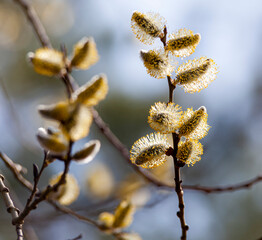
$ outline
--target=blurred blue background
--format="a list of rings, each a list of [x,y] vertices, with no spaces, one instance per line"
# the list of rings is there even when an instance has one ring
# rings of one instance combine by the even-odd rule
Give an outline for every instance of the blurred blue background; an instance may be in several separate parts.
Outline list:
[[[34,0],[33,4],[45,26],[54,46],[59,49],[61,43],[65,44],[70,54],[75,43],[84,36],[94,36],[101,60],[89,70],[72,72],[79,84],[84,84],[94,75],[102,72],[107,75],[110,89],[107,98],[96,108],[113,131],[130,148],[139,137],[152,132],[147,123],[148,110],[156,101],[168,101],[168,85],[165,79],[154,79],[147,74],[139,55],[139,50],[153,48],[139,42],[132,33],[130,26],[131,15],[134,10],[142,12],[156,11],[167,20],[167,27],[169,34],[181,28],[186,28],[201,34],[201,40],[194,54],[183,61],[203,56],[211,57],[219,67],[218,77],[208,88],[194,94],[186,94],[180,87],[175,90],[175,102],[185,109],[189,107],[197,108],[205,104],[209,115],[208,123],[212,128],[202,142],[205,148],[202,160],[193,167],[182,169],[182,176],[185,184],[212,186],[231,184],[247,180],[262,173],[261,147],[262,143],[262,70],[261,66],[262,16],[262,2],[258,0],[243,1],[171,0],[136,0],[130,1],[110,0]],[[35,73],[26,60],[26,53],[41,47],[21,10],[13,1],[0,0],[0,78],[1,82],[0,99],[0,149],[15,161],[24,164],[29,170],[28,177],[32,179],[31,171],[33,161],[40,165],[43,154],[34,136],[38,127],[50,125],[37,114],[37,105],[52,103],[66,98],[64,86],[58,79],[41,76]],[[200,192],[185,190],[186,218],[189,227],[188,240],[232,240],[256,240],[262,237],[262,182],[251,188],[230,193],[205,194]],[[177,197],[174,193],[166,194],[150,186],[151,196],[150,202],[155,202],[159,195],[163,195],[165,200],[138,210],[129,230],[139,233],[143,239],[164,240],[179,239],[180,235],[179,221],[176,216],[177,206]],[[43,203],[39,207],[28,220],[36,231],[39,239],[70,239],[82,233],[84,239],[112,239],[90,226],[59,214],[54,215],[51,207]],[[79,143],[79,149],[85,141],[94,138],[102,140],[102,148],[96,160],[84,168],[73,165],[71,171],[76,175],[82,187],[89,168],[95,167],[96,161],[105,163],[118,183],[133,171],[112,147],[93,124],[91,135]],[[10,224],[10,217],[6,212],[0,197],[0,239],[15,239],[14,229]],[[1,161],[0,170],[8,179],[10,188],[15,191],[21,202],[25,203],[28,193],[13,179],[12,175]],[[83,193],[78,201],[72,206],[77,209],[80,205],[88,211],[89,203],[96,200],[90,200]],[[51,175],[61,170],[61,164],[55,162],[46,173],[42,182],[43,186]],[[95,218],[101,211],[97,210],[95,214],[85,213]],[[153,47],[162,46],[157,40]]]

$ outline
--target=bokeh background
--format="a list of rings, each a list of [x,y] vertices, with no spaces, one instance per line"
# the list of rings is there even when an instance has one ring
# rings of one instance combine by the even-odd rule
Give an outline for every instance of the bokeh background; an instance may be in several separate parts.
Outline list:
[[[135,39],[130,27],[130,18],[134,10],[159,12],[167,21],[167,26],[170,33],[181,28],[187,28],[201,34],[201,41],[194,54],[187,59],[203,56],[212,57],[219,67],[218,78],[206,89],[196,94],[186,94],[180,87],[175,90],[175,102],[183,107],[183,111],[192,106],[195,110],[202,105],[206,106],[209,116],[208,122],[212,127],[208,135],[202,141],[205,147],[202,160],[193,167],[182,169],[182,176],[185,184],[199,184],[207,186],[220,186],[241,182],[261,174],[262,170],[261,148],[262,144],[262,53],[261,49],[262,33],[262,4],[260,0],[241,1],[175,0],[135,0],[131,1],[115,0],[36,0],[32,1],[55,47],[59,48],[61,43],[65,44],[70,54],[74,44],[84,36],[94,36],[101,60],[87,71],[77,71],[72,74],[79,84],[84,84],[94,75],[103,72],[108,76],[110,90],[106,100],[100,103],[96,108],[112,130],[129,149],[139,137],[152,132],[147,123],[148,110],[156,101],[168,101],[168,86],[166,80],[154,79],[148,75],[139,57],[139,49],[151,49]],[[38,127],[50,125],[37,114],[37,105],[53,103],[66,97],[64,86],[59,79],[41,76],[35,73],[26,59],[26,54],[41,46],[21,10],[14,1],[0,0],[0,7],[0,149],[17,162],[22,164],[28,168],[28,178],[32,180],[32,163],[41,164],[43,153],[36,140],[35,135]],[[186,219],[189,226],[188,240],[256,240],[262,237],[262,182],[251,188],[234,192],[207,194],[189,190],[185,190]],[[83,167],[73,164],[71,170],[76,177],[82,189],[78,201],[71,206],[95,220],[102,210],[112,211],[119,200],[108,201],[98,204],[113,195],[94,196],[90,193],[92,189],[86,185],[86,179],[102,166],[107,169],[109,182],[115,187],[133,172],[118,152],[110,145],[94,124],[91,133],[87,138],[76,144],[78,149],[87,141],[96,138],[103,142],[101,150],[93,162]],[[133,223],[128,230],[139,233],[145,240],[164,240],[179,239],[180,233],[179,221],[176,215],[178,202],[176,194],[157,189],[152,186],[141,190],[137,200],[145,206],[137,211]],[[40,239],[70,239],[82,233],[84,239],[112,239],[91,226],[56,212],[48,204],[42,203],[37,210],[32,213],[28,219]],[[0,197],[0,239],[7,240],[15,239],[15,231]],[[26,202],[29,193],[16,182],[7,168],[0,161],[0,169],[8,181],[8,185],[22,204]],[[50,176],[62,170],[62,165],[55,162],[48,168],[41,182],[41,186],[45,186]],[[172,182],[172,162],[164,170],[157,173],[159,178],[169,178]],[[153,47],[162,45],[158,40]]]

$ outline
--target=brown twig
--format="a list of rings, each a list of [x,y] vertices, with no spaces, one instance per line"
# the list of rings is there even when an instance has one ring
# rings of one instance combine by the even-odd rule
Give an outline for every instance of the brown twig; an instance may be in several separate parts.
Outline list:
[[[61,205],[57,203],[58,202],[52,200],[48,200],[49,203],[57,210],[64,213],[72,216],[82,221],[86,222],[95,226],[100,229],[103,227],[100,224],[93,220],[77,213],[69,208]]]
[[[51,186],[48,185],[45,190],[39,193],[38,195],[31,204],[27,205],[26,206],[23,211],[19,214],[18,218],[14,219],[13,223],[22,223],[27,215],[33,210],[36,209],[38,204],[46,199],[49,193],[58,191],[59,187],[65,183],[66,181],[66,176],[69,170],[69,168],[71,160],[71,156],[72,142],[70,142],[66,160],[65,161],[63,174],[61,176],[59,180],[55,185]]]
[[[217,187],[210,187],[194,185],[183,185],[184,190],[185,189],[192,190],[201,191],[205,193],[218,193],[229,192],[246,189],[251,187],[257,183],[261,182],[262,180],[262,175],[259,175],[249,180],[239,183],[225,186]]]
[[[30,240],[38,240],[37,234],[36,233],[34,229],[30,223],[28,224],[23,225],[23,230],[24,238]],[[18,209],[22,209],[23,208],[23,204],[20,201],[20,200],[14,191],[12,191],[12,199]],[[10,185],[6,179],[5,180],[5,184],[10,186]],[[0,173],[1,175],[1,170]]]
[[[44,170],[48,165],[47,161],[48,157],[48,155],[46,151],[44,153],[44,157],[41,169],[39,172],[35,172],[39,170],[35,170],[36,169],[36,165],[33,167],[35,168],[34,170],[34,184],[33,189],[29,198],[27,201],[26,207],[25,208],[29,206],[33,200],[35,196],[38,191],[38,183]]]
[[[5,186],[4,181],[4,177],[1,173],[0,175],[0,191],[4,200],[7,210],[10,213],[12,217],[12,224],[16,226],[17,240],[23,240],[24,238],[23,236],[22,223],[15,223],[14,221],[19,215],[19,211],[14,205],[9,193],[9,189]]]
[[[36,33],[39,40],[44,47],[52,48],[52,46],[48,36],[46,33],[46,31],[35,10],[26,0],[13,0],[19,5],[20,5],[28,19],[33,28],[35,33]]]
[[[177,213],[178,219],[179,217],[182,233],[181,240],[186,240],[187,238],[187,232],[189,228],[185,220],[185,216],[184,212],[185,206],[183,195],[183,189],[181,184],[182,182],[180,175],[180,167],[183,167],[185,164],[178,161],[177,156],[176,158],[178,148],[178,144],[180,139],[177,133],[172,133],[173,141],[173,152],[172,156],[174,161],[174,170],[175,176],[174,181],[175,179],[175,189],[178,199],[178,204],[179,210]],[[169,89],[169,103],[173,103],[173,96],[176,86],[172,84],[172,80],[170,76],[167,76],[168,83]],[[167,29],[165,25],[164,29],[163,38],[162,36],[161,40],[165,48],[166,44]]]
[[[0,153],[0,158],[3,160],[6,165],[11,171],[14,175],[17,180],[28,189],[31,191],[33,190],[33,186],[31,182],[24,178],[20,171],[18,170],[18,166],[21,166],[12,161],[7,155],[1,152]]]

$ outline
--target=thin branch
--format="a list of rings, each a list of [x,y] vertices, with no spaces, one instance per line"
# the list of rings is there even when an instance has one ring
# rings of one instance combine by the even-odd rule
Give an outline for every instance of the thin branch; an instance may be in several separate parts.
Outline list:
[[[33,190],[33,186],[31,182],[30,182],[26,179],[23,176],[19,170],[19,169],[21,165],[19,165],[15,163],[4,153],[0,152],[0,158],[3,160],[6,165],[11,171],[14,175],[17,180],[28,189],[31,191]]]
[[[23,240],[24,238],[23,236],[22,223],[14,223],[14,219],[16,219],[19,215],[19,211],[14,205],[9,193],[9,189],[5,186],[4,181],[4,177],[1,173],[0,176],[0,191],[4,200],[7,210],[11,215],[12,217],[12,224],[16,226],[17,240]]]
[[[71,160],[71,154],[72,146],[73,142],[70,142],[66,160],[65,161],[64,170],[62,175],[58,182],[54,185],[52,186],[48,185],[45,190],[39,193],[38,195],[31,204],[27,205],[26,206],[23,211],[19,214],[18,218],[14,219],[13,223],[19,223],[23,222],[25,218],[32,210],[36,209],[38,204],[46,199],[49,193],[58,191],[59,187],[65,183],[66,181],[66,176],[69,170],[69,168]]]
[[[186,224],[184,211],[185,205],[183,197],[183,189],[181,184],[182,182],[180,175],[180,166],[177,158],[176,157],[178,146],[179,138],[177,134],[175,133],[171,134],[173,135],[174,153],[173,151],[174,166],[175,178],[174,177],[175,183],[175,190],[177,194],[178,200],[178,204],[179,210],[177,213],[177,215],[180,221],[182,233],[181,240],[186,240],[187,238],[187,232],[189,228],[187,224]]]
[[[38,187],[38,184],[41,176],[44,170],[48,165],[47,161],[48,159],[48,155],[46,151],[44,153],[44,157],[41,169],[40,171],[36,173],[34,171],[34,175],[36,174],[38,176],[34,176],[34,183],[33,189],[29,198],[27,201],[26,207],[24,208],[27,208],[30,204],[34,198],[37,192],[39,191],[37,187]]]
[[[70,208],[60,205],[55,201],[51,200],[48,200],[49,203],[57,210],[64,213],[72,216],[82,221],[86,222],[95,226],[99,229],[102,229],[102,226],[100,224],[93,220],[77,213],[70,209]]]
[[[39,40],[44,47],[52,48],[52,46],[48,36],[46,33],[46,31],[35,10],[26,0],[13,0],[19,5],[20,5],[28,19],[28,20],[32,26]]]
[[[38,240],[38,238],[36,233],[34,229],[30,223],[26,224],[23,224],[23,228],[24,238],[30,240]],[[15,191],[12,191],[12,199],[13,201],[16,205],[18,209],[22,209],[23,208],[23,204],[20,201],[20,200],[16,194]],[[6,185],[10,185],[6,179],[5,180]],[[0,173],[1,175],[1,170]]]
[[[180,174],[180,168],[184,166],[185,164],[179,161],[176,156],[177,154],[178,148],[178,144],[180,139],[177,133],[172,133],[173,141],[173,151],[172,155],[174,163],[174,167],[175,179],[174,177],[175,183],[175,190],[177,194],[179,211],[177,213],[178,219],[179,217],[182,233],[181,240],[186,240],[187,238],[187,232],[189,228],[185,220],[185,212],[184,214],[185,205],[183,195],[183,189],[181,184],[182,182]],[[173,103],[173,97],[174,91],[176,87],[172,84],[172,80],[170,76],[167,76],[168,83],[169,89],[169,103]],[[165,48],[166,44],[167,29],[165,25],[163,35],[164,36],[160,38]]]
[[[225,186],[217,187],[210,187],[194,185],[183,185],[184,190],[185,189],[192,190],[201,191],[205,193],[216,193],[231,192],[245,189],[250,188],[254,185],[262,181],[262,175],[259,175],[249,180],[239,183]]]

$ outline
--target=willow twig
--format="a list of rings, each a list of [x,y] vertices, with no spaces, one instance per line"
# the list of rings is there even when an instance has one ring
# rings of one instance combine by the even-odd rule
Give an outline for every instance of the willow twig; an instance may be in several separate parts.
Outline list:
[[[87,217],[77,213],[69,208],[61,205],[57,203],[58,202],[52,200],[48,200],[49,203],[57,210],[64,213],[72,216],[82,221],[86,222],[95,226],[100,229],[103,227],[100,224],[93,220]]]
[[[52,46],[48,36],[46,33],[46,31],[35,10],[28,2],[27,0],[14,0],[16,3],[20,5],[28,19],[33,28],[35,33],[36,33],[39,40],[44,47],[47,47],[52,48]]]
[[[206,193],[218,193],[231,192],[245,189],[250,188],[257,183],[261,182],[262,180],[262,175],[259,175],[251,179],[240,183],[223,186],[219,187],[217,186],[213,187],[209,187],[196,185],[183,185],[183,187],[184,189],[200,191]]]
[[[66,181],[66,176],[69,170],[69,168],[71,160],[71,156],[72,142],[70,142],[66,160],[65,161],[63,174],[61,176],[58,182],[52,186],[48,185],[44,191],[40,192],[36,198],[29,204],[27,204],[23,211],[19,214],[18,218],[14,219],[13,222],[15,223],[19,223],[23,222],[25,218],[32,210],[36,209],[38,204],[46,199],[49,193],[58,191],[59,187],[65,183]]]
[[[175,179],[174,177],[175,185],[175,189],[178,199],[178,204],[179,210],[177,213],[178,219],[179,217],[182,233],[181,240],[186,240],[187,238],[187,232],[189,228],[185,220],[185,212],[184,214],[185,205],[183,195],[183,189],[181,184],[182,182],[180,175],[180,167],[182,167],[186,164],[179,162],[176,156],[177,155],[178,145],[180,139],[177,133],[172,133],[173,141],[173,151],[172,155],[174,163],[174,167]],[[173,96],[176,86],[172,84],[172,80],[170,76],[167,76],[168,83],[169,89],[169,103],[173,103]],[[163,35],[160,40],[161,40],[165,48],[166,44],[167,29],[165,25]]]
[[[12,224],[16,226],[17,240],[22,240],[24,239],[23,235],[22,224],[24,223],[14,223],[14,221],[19,215],[19,210],[15,207],[13,202],[11,198],[9,193],[9,189],[5,186],[4,181],[4,177],[1,173],[0,176],[0,191],[4,200],[7,210],[10,213],[12,217]]]
[[[34,171],[34,184],[34,185],[30,196],[28,200],[27,201],[26,207],[28,207],[33,200],[35,196],[38,191],[38,183],[42,174],[44,170],[48,165],[47,161],[48,157],[48,155],[46,151],[44,153],[44,157],[41,169],[39,172],[35,173]],[[35,176],[35,174],[37,174],[37,176]]]
[[[12,161],[5,153],[0,152],[0,157],[4,162],[8,168],[9,168],[14,175],[17,180],[28,189],[31,191],[33,190],[33,186],[31,182],[30,182],[25,178],[23,176],[19,170],[18,171],[18,166],[21,166]]]

